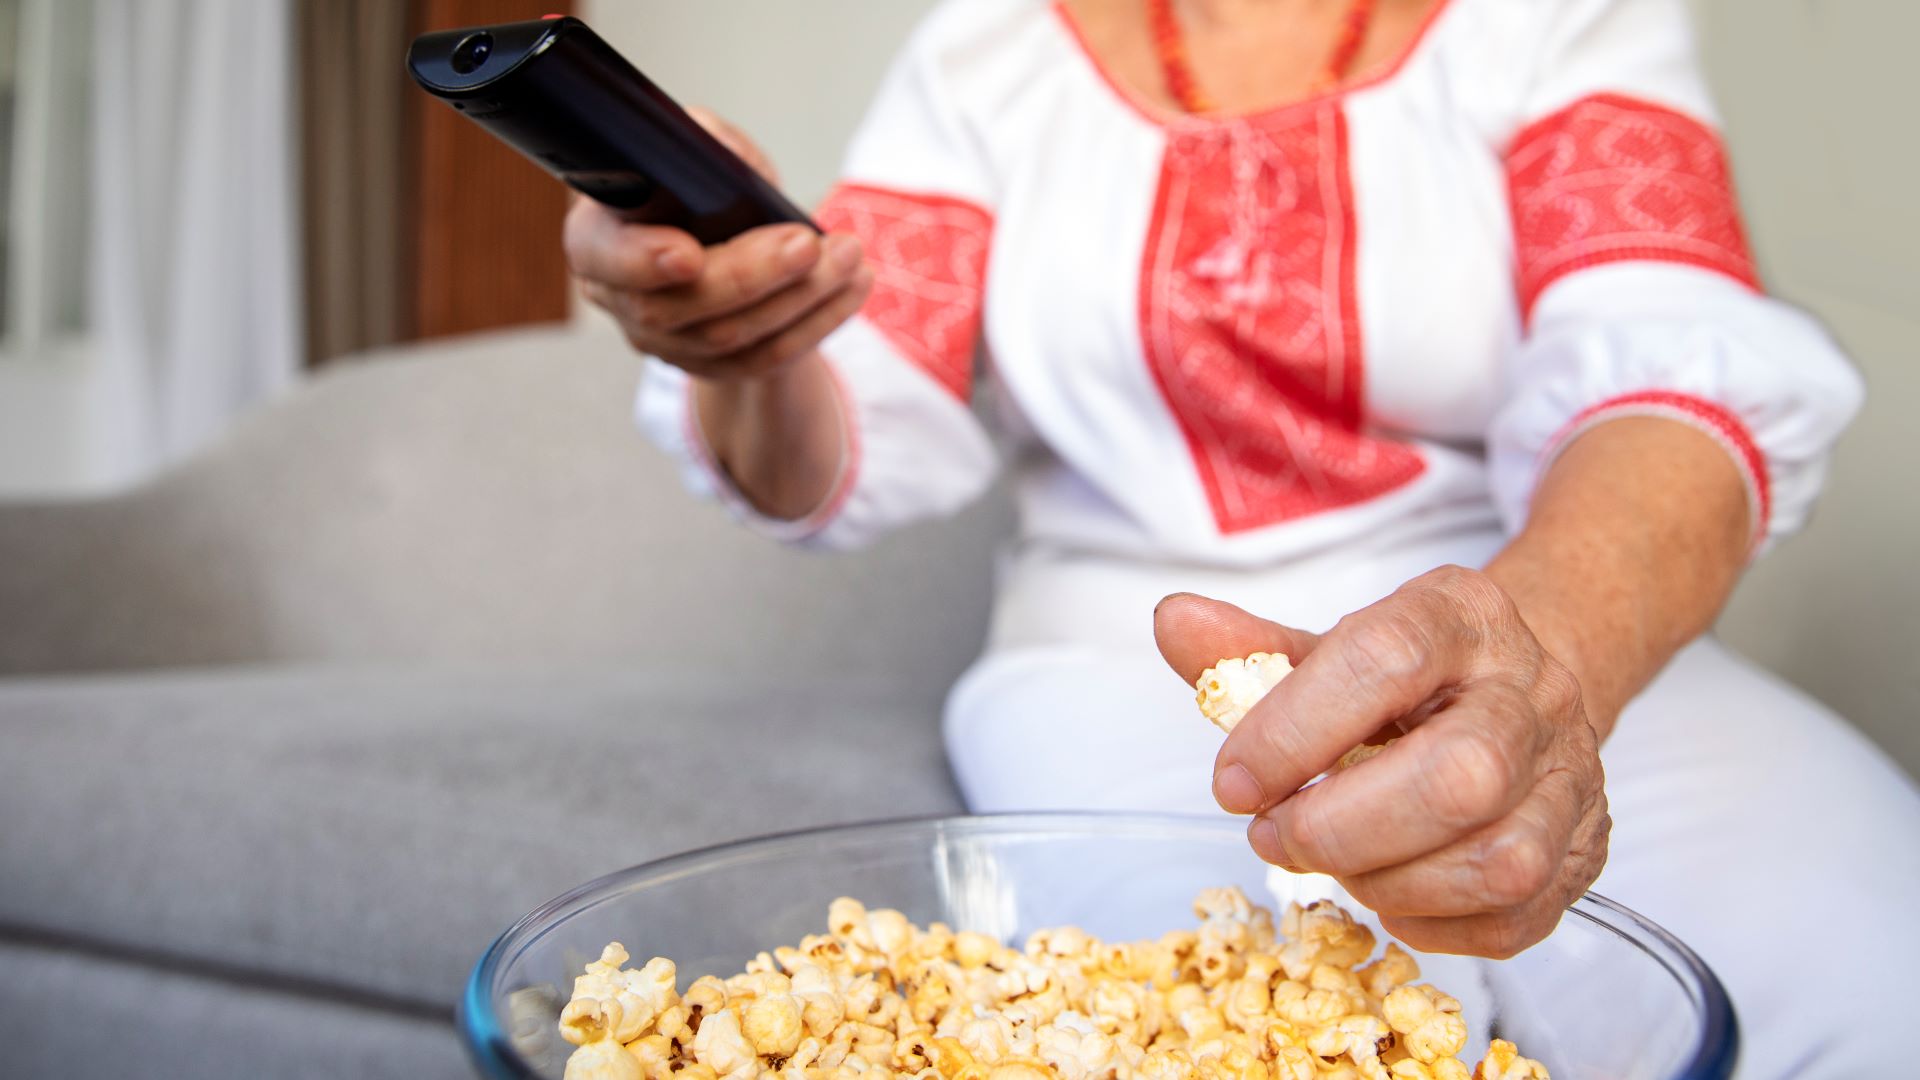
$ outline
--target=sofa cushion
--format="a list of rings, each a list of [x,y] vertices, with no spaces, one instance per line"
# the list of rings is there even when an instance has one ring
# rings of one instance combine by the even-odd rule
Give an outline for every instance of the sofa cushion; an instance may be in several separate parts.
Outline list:
[[[243,1077],[282,1080],[471,1080],[474,1075],[448,1018],[401,1015],[334,996],[305,994],[267,985],[240,983],[152,965],[123,963],[110,956],[0,942],[0,1074],[66,1080],[202,1080]]]
[[[936,687],[917,680],[765,674],[749,651],[724,675],[605,671],[546,673],[301,669],[0,681],[0,928],[257,971],[450,1009],[469,968],[496,933],[544,899],[596,876],[655,857],[741,837],[830,823],[949,812],[959,808],[939,747]]]

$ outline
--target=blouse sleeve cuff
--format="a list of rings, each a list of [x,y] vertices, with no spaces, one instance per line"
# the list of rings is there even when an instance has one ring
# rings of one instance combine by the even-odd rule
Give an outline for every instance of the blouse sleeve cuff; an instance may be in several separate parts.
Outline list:
[[[1772,487],[1765,457],[1746,424],[1736,414],[1722,404],[1694,394],[1670,390],[1645,390],[1621,394],[1597,403],[1580,412],[1550,439],[1539,458],[1535,476],[1544,476],[1565,449],[1580,436],[1609,421],[1632,416],[1657,417],[1687,424],[1713,439],[1728,454],[1741,475],[1746,493],[1752,530],[1749,557],[1757,556],[1769,533],[1772,511]]]
[[[801,518],[789,520],[770,516],[758,510],[718,462],[701,426],[695,403],[693,381],[682,372],[650,358],[649,386],[644,388],[640,399],[641,425],[658,443],[681,458],[690,471],[686,485],[696,493],[713,495],[736,521],[755,533],[785,544],[804,544],[817,539],[838,521],[855,489],[859,477],[862,455],[856,412],[845,381],[830,362],[829,368],[842,421],[842,451],[836,477],[820,505]]]

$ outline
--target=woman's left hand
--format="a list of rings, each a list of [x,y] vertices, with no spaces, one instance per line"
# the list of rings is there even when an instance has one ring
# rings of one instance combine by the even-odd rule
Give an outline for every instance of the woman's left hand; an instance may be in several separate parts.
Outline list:
[[[1247,714],[1217,755],[1214,796],[1228,812],[1255,815],[1247,833],[1254,850],[1266,861],[1291,869],[1331,874],[1396,937],[1420,950],[1506,958],[1541,940],[1598,875],[1605,861],[1610,826],[1597,741],[1573,673],[1542,647],[1505,591],[1482,573],[1450,566],[1424,575],[1318,637],[1272,623],[1221,603],[1190,595],[1170,596],[1156,611],[1156,634],[1168,662],[1190,683],[1217,660],[1262,651],[1287,652],[1297,668]],[[1306,787],[1356,744],[1398,735],[1398,741],[1378,755]]]

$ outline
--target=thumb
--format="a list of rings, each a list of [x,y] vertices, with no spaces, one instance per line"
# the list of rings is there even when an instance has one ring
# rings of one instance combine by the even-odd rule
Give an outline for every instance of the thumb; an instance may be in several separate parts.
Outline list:
[[[1233,605],[1187,592],[1163,598],[1154,611],[1155,636],[1159,649],[1170,666],[1189,684],[1195,683],[1203,672],[1223,659],[1243,657],[1256,652],[1281,652],[1297,666],[1318,641],[1318,636],[1252,615]]]

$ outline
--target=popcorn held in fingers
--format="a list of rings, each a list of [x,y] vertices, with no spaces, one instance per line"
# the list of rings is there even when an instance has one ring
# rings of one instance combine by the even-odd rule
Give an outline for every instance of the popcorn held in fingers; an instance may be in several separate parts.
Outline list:
[[[1459,1000],[1418,980],[1419,966],[1393,943],[1374,960],[1374,933],[1332,902],[1289,906],[1279,921],[1235,888],[1205,890],[1193,904],[1198,925],[1151,941],[1105,943],[1075,926],[1037,931],[1018,950],[986,936],[936,924],[921,930],[900,913],[843,899],[831,905],[827,933],[759,954],[739,976],[698,978],[680,995],[672,963],[660,958],[632,971],[625,948],[613,943],[580,976],[560,1019],[560,1033],[577,1047],[567,1065],[568,1080],[1548,1080],[1546,1069],[1497,1039],[1473,1072],[1459,1059],[1469,1036]]]
[[[1399,740],[1395,738],[1379,744],[1363,743],[1346,752],[1335,764],[1330,772],[1338,772],[1351,768],[1368,760],[1383,752]]]
[[[1276,653],[1255,653],[1243,659],[1224,659],[1205,671],[1196,682],[1197,702],[1204,715],[1224,731],[1230,733],[1241,721],[1252,707],[1294,669],[1287,655]]]
[[[1202,674],[1195,684],[1197,702],[1202,714],[1227,733],[1231,733],[1260,700],[1294,670],[1288,656],[1276,653],[1255,653],[1243,658],[1221,660]],[[1399,740],[1390,739],[1380,744],[1363,743],[1346,752],[1329,771],[1336,772],[1351,768],[1381,753]]]

